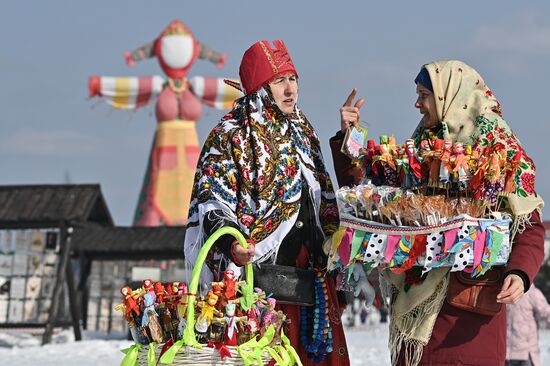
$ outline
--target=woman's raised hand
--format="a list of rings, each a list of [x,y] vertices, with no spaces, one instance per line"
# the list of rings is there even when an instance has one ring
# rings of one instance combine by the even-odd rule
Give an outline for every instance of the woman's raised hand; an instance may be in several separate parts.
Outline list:
[[[354,104],[354,100],[358,90],[354,87],[352,91],[343,105],[340,109],[341,121],[341,129],[344,133],[348,127],[355,126],[359,123],[360,119],[360,108],[364,105],[365,101],[363,98],[358,99]]]

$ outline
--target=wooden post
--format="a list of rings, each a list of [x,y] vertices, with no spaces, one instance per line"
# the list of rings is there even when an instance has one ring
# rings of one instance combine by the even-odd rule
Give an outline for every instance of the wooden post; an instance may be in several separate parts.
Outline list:
[[[89,294],[89,288],[88,283],[91,270],[92,260],[85,258],[84,254],[82,251],[79,253],[80,273],[79,283],[77,287],[77,295],[79,299],[80,305],[80,312],[82,319],[82,326],[84,330],[87,330],[88,316]]]
[[[76,342],[82,340],[82,336],[80,326],[80,321],[79,300],[75,288],[74,274],[72,264],[69,258],[69,261],[66,267],[66,274],[69,296],[69,303],[72,322],[75,338]],[[72,240],[69,238],[67,242],[69,243]]]
[[[51,342],[51,339],[57,316],[59,305],[61,300],[61,295],[67,269],[67,265],[69,260],[70,248],[70,241],[67,240],[67,225],[65,221],[61,221],[59,225],[60,233],[60,254],[59,252],[60,262],[57,271],[57,275],[52,296],[51,306],[48,314],[48,318],[42,340],[43,345]]]
[[[100,261],[99,264],[100,271],[99,276],[100,274],[99,283],[99,296],[97,300],[97,307],[96,318],[95,329],[96,331],[100,330],[101,309],[102,301],[102,294],[103,274],[103,261]]]

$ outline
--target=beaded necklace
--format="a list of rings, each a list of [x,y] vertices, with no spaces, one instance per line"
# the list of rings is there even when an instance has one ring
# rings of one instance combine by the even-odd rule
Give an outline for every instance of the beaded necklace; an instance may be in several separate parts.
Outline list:
[[[333,337],[332,336],[332,328],[330,322],[328,302],[328,291],[325,279],[322,272],[318,271],[315,280],[315,307],[312,315],[311,308],[301,306],[301,322],[300,333],[301,341],[306,350],[308,357],[317,363],[323,361],[327,354],[332,352]],[[309,338],[308,334],[312,329],[312,342],[309,342]],[[313,319],[313,325],[310,324]]]

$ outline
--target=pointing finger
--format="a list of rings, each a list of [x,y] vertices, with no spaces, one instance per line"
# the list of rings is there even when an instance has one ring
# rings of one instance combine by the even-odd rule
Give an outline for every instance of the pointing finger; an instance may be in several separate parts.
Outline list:
[[[351,93],[350,94],[347,98],[343,106],[351,106],[354,98],[355,98],[357,92],[356,88],[353,88]]]

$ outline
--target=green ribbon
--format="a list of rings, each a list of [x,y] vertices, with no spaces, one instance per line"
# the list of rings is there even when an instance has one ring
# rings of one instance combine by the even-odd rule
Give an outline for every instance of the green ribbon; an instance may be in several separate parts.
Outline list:
[[[365,231],[356,229],[353,234],[349,260],[349,263],[345,264],[343,262],[343,265],[351,265],[356,262],[355,261],[355,256],[356,258],[358,252],[361,247],[366,234],[366,232]]]
[[[489,262],[489,266],[492,266],[496,261],[498,257],[501,247],[503,243],[504,236],[501,232],[494,230],[489,230],[490,239],[491,245],[490,250],[491,248],[491,253]]]
[[[147,354],[147,356],[148,366],[156,366],[156,359],[155,348],[157,344],[156,342],[153,342],[149,344],[148,356]]]
[[[133,366],[137,365],[137,357],[142,346],[141,344],[135,344],[126,349],[121,350],[125,355],[121,363],[121,366]]]
[[[254,302],[254,297],[253,284],[249,283],[248,283],[241,285],[240,291],[242,295],[240,299],[240,306],[243,311],[248,311],[252,306]]]
[[[258,366],[263,366],[263,362],[261,356],[266,348],[272,341],[275,334],[275,328],[271,325],[270,325],[262,338],[258,342],[255,337],[237,347],[237,350],[242,358],[245,365],[246,366],[252,365],[255,362]]]
[[[285,335],[283,330],[281,328],[281,339],[285,348],[289,355],[290,359],[289,364],[287,365],[291,366],[295,365],[295,364],[299,366],[303,366],[303,365],[297,352],[292,345],[288,337]]]
[[[270,347],[267,347],[266,349],[270,356],[275,360],[277,365],[284,366],[288,366],[288,364],[284,362],[284,360],[283,359],[275,349]]]
[[[169,349],[164,352],[160,359],[160,362],[166,364],[172,364],[174,360],[176,353],[183,347],[184,343],[185,343],[183,339],[179,339],[181,340],[176,341]]]

